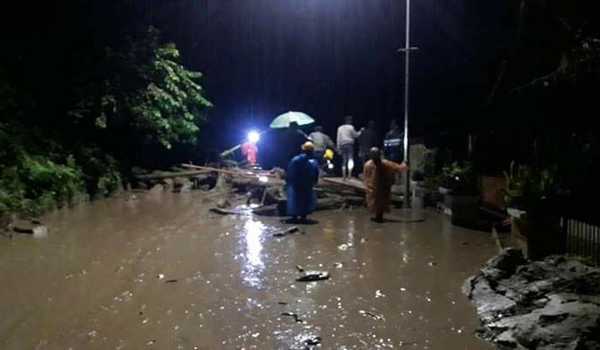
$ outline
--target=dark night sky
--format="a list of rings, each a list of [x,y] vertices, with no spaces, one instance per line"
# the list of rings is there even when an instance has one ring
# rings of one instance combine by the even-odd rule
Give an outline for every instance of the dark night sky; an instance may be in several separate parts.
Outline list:
[[[140,13],[137,18],[106,18],[114,28],[130,23],[155,25],[162,31],[164,39],[177,43],[186,66],[205,73],[203,84],[209,99],[216,105],[209,113],[209,122],[203,129],[199,145],[205,150],[221,150],[240,141],[250,127],[265,128],[276,115],[291,110],[299,110],[311,114],[333,137],[336,128],[346,114],[354,115],[357,127],[363,126],[369,118],[376,120],[381,134],[386,130],[392,118],[403,119],[404,57],[396,50],[404,45],[405,0],[137,0],[133,4]],[[411,76],[411,130],[418,135],[434,135],[445,128],[479,116],[478,112],[483,104],[495,77],[500,55],[512,45],[515,15],[504,1],[444,0],[421,0],[412,2],[412,44],[421,48],[413,57]],[[47,2],[33,17],[24,3],[22,14],[32,35],[43,36],[47,28],[55,28],[47,41],[47,47],[35,48],[40,52],[68,51],[76,43],[62,42],[62,34],[80,23],[87,23],[83,17],[71,25],[64,24],[71,21],[67,2],[60,7]],[[89,13],[102,20],[104,3],[91,1]],[[44,80],[51,81],[56,78],[50,73],[61,71],[40,66],[40,71],[31,74],[46,74]],[[17,42],[22,35],[15,35],[10,39]]]
[[[145,6],[146,12],[165,34],[180,46],[186,64],[205,73],[204,86],[215,107],[210,113],[210,125],[204,130],[212,135],[216,132],[223,136],[216,139],[219,146],[237,141],[249,126],[264,127],[277,114],[290,110],[301,110],[313,116],[333,135],[336,126],[345,114],[354,114],[357,126],[375,118],[382,133],[392,117],[401,118],[403,109],[403,80],[404,58],[396,50],[404,45],[405,2],[398,0],[201,0],[197,1],[148,1]],[[509,45],[506,28],[510,16],[506,4],[463,0],[421,0],[412,3],[412,43],[420,48],[412,64],[411,120],[420,134],[460,114],[468,113],[480,106],[490,87],[490,69],[494,69],[499,52]]]

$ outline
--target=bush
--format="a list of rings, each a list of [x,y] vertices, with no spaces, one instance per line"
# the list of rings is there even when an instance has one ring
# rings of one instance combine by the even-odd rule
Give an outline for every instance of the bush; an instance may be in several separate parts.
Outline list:
[[[79,150],[77,159],[85,175],[85,182],[88,193],[93,196],[107,196],[121,188],[122,182],[121,174],[119,168],[119,163],[112,157],[106,154],[100,149],[96,147],[84,147]]]
[[[59,164],[43,156],[33,156],[22,152],[15,165],[3,168],[0,174],[0,215],[9,212],[23,212],[29,214],[37,214],[55,207],[60,207],[72,203],[75,197],[84,193],[83,176],[81,171],[76,165],[73,157],[69,156],[64,164]]]
[[[462,165],[456,162],[451,165],[443,168],[442,179],[442,186],[451,190],[454,195],[477,195],[479,192],[479,184],[477,176],[470,162],[466,162]]]

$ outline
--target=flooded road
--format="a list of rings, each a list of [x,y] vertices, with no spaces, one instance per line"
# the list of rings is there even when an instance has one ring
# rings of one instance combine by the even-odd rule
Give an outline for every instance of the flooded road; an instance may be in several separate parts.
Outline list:
[[[473,335],[477,322],[476,313],[461,291],[462,282],[498,251],[490,234],[452,227],[446,218],[431,212],[424,223],[405,224],[399,223],[373,224],[365,210],[320,212],[313,216],[320,224],[301,227],[301,231],[280,238],[272,235],[288,227],[275,218],[209,215],[204,193],[194,192],[181,194],[161,193],[138,194],[137,199],[113,198],[54,213],[43,219],[49,227],[49,236],[43,240],[21,235],[0,242],[0,349],[304,349],[320,342],[323,349],[492,349]],[[315,282],[298,282],[299,269],[328,271],[331,279]]]

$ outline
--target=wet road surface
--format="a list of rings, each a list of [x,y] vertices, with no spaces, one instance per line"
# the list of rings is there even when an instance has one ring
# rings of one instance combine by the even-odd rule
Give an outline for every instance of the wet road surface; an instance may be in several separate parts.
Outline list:
[[[475,311],[460,291],[464,280],[476,272],[482,263],[497,252],[491,234],[452,227],[446,218],[431,212],[424,223],[399,223],[373,224],[364,209],[322,212],[313,216],[320,224],[301,227],[301,231],[278,238],[272,235],[287,227],[274,218],[210,215],[204,193],[194,192],[181,194],[161,193],[139,194],[137,200],[127,200],[126,196],[87,204],[48,215],[44,220],[49,227],[49,236],[42,240],[20,235],[11,240],[2,238],[0,244],[0,349],[306,349],[319,342],[324,349],[492,349],[473,335],[477,322]],[[328,271],[331,279],[315,282],[296,282],[301,273],[298,269]]]

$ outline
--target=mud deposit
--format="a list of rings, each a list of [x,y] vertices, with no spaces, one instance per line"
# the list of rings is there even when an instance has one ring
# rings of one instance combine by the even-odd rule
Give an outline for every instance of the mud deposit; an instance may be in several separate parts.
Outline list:
[[[475,311],[461,292],[461,284],[497,251],[490,234],[452,227],[446,218],[431,212],[424,223],[406,224],[391,222],[380,225],[369,222],[369,215],[363,209],[319,212],[312,217],[319,223],[300,227],[300,231],[278,237],[273,234],[289,229],[278,218],[212,214],[207,210],[215,205],[209,194],[198,192],[175,193],[151,191],[87,204],[68,210],[62,210],[42,219],[49,229],[47,237],[39,240],[23,234],[0,242],[0,349],[390,349],[491,349],[474,335],[478,322]],[[327,278],[304,281],[296,280],[313,272],[328,274]]]
[[[600,269],[592,268],[576,260],[558,256],[549,257],[542,261],[529,262],[524,259],[520,250],[507,249],[500,255],[489,261],[479,274],[466,282],[465,291],[477,307],[483,326],[480,333],[484,338],[497,344],[499,349],[600,349]]]

